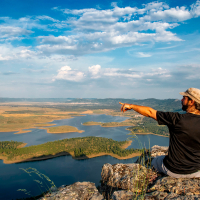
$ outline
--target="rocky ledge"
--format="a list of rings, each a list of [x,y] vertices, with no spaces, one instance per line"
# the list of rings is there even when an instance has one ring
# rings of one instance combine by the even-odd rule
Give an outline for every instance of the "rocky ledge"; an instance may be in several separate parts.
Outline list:
[[[40,198],[40,200],[104,200],[104,198],[98,191],[94,183],[86,182],[77,182],[73,184],[68,186],[62,186],[57,189],[58,188],[53,188],[52,187],[51,192],[47,193],[44,197]]]
[[[101,177],[102,175],[101,186],[97,189],[94,183],[86,182],[78,182],[68,186],[63,186],[57,189],[54,188],[54,191],[47,193],[44,197],[39,199],[54,200],[73,200],[112,200],[130,200],[134,199],[159,200],[169,200],[173,199],[182,200],[187,200],[200,199],[200,178],[188,179],[184,178],[178,178],[180,179],[173,178],[159,174],[152,170],[151,168],[143,166],[139,164],[143,159],[139,158],[138,163],[126,164],[117,164],[113,165],[106,163],[102,168]],[[149,156],[151,153],[151,158],[160,155],[166,155],[168,149],[167,147],[153,146],[150,152],[145,152],[143,157],[147,166],[151,161]]]

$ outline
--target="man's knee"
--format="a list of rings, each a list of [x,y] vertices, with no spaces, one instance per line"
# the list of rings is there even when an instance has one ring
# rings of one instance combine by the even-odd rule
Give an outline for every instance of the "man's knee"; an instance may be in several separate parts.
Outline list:
[[[151,163],[152,166],[156,171],[161,173],[162,172],[163,173],[162,167],[163,163],[163,158],[164,160],[165,156],[159,156],[155,157],[152,161],[152,165]]]

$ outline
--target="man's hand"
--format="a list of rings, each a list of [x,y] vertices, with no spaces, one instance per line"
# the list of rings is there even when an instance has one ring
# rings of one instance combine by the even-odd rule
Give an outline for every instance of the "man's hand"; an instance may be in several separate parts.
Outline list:
[[[153,118],[153,119],[157,120],[157,110],[152,109],[154,108],[143,106],[132,104],[123,103],[119,102],[119,104],[123,105],[121,107],[121,111],[125,112],[125,111],[133,109],[135,111],[139,113],[144,116]]]
[[[119,102],[119,104],[123,105],[121,107],[121,111],[126,112],[124,111],[131,110],[132,109],[131,104],[123,103]]]

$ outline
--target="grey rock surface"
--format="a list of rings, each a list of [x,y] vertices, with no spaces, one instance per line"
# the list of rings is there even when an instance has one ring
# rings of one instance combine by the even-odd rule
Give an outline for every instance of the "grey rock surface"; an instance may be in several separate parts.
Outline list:
[[[73,184],[68,186],[62,186],[56,190],[57,191],[47,193],[44,197],[40,198],[40,200],[104,200],[104,198],[98,191],[94,183],[88,182],[77,182]]]
[[[147,200],[172,200],[200,199],[200,178],[188,179],[179,178],[179,179],[174,178],[156,173],[138,164],[134,163],[135,164],[117,164],[115,165],[105,164],[102,169],[102,182],[104,185],[104,189],[110,190],[110,198],[106,197],[107,199],[118,200],[146,199]],[[162,155],[167,155],[168,147],[161,147],[156,145],[151,148],[151,157],[154,157]],[[148,151],[145,156],[145,159],[148,158]],[[106,189],[105,184],[107,187]]]
[[[115,165],[108,164],[104,164],[101,174],[102,179],[102,183],[115,188],[127,190],[130,190],[134,192],[139,192],[137,191],[141,189],[139,188],[146,187],[150,180],[151,183],[153,179],[157,178],[157,174],[150,169],[147,169],[147,168],[136,163],[130,164],[123,164],[119,163],[121,164],[113,164]]]
[[[168,151],[168,147],[155,145],[151,148],[151,157],[154,157],[163,155],[167,155]]]

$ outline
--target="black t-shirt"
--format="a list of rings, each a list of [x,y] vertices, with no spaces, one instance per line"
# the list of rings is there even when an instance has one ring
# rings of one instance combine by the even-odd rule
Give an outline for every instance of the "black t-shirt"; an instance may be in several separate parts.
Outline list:
[[[179,174],[189,174],[197,172],[200,168],[200,115],[191,114],[191,113],[182,114],[170,112],[163,112],[157,111],[157,120],[159,125],[167,125],[169,129],[170,139],[168,155],[164,158],[163,163],[171,172]]]

